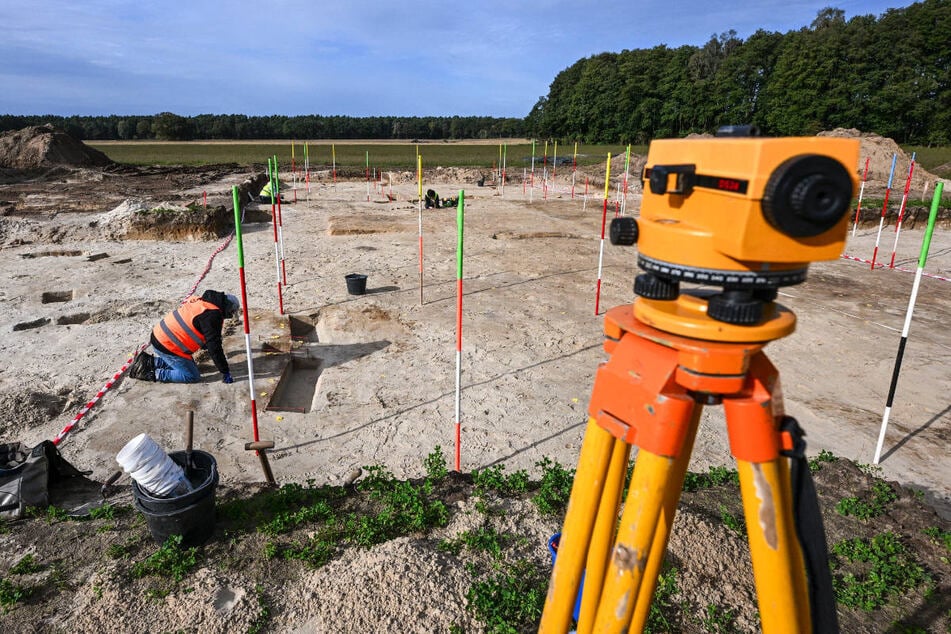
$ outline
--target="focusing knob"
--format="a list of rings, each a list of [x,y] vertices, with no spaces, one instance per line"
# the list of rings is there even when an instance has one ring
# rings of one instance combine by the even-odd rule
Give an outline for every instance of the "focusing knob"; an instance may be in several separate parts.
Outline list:
[[[610,227],[610,241],[612,245],[626,246],[630,246],[636,243],[638,238],[638,228],[636,220],[631,217],[624,216],[612,219]]]
[[[786,160],[771,174],[765,188],[761,205],[764,217],[771,226],[789,237],[816,237],[834,227],[847,211],[851,203],[852,183],[848,170],[837,160],[821,155],[799,155]]]
[[[636,276],[634,286],[634,293],[638,296],[648,299],[659,300],[674,300],[678,298],[679,294],[679,282],[665,278],[660,277],[651,273],[645,273]]]
[[[708,301],[707,314],[710,318],[723,322],[738,325],[755,325],[761,321],[764,313],[763,302],[755,298],[749,291],[734,291],[728,290],[709,297]]]

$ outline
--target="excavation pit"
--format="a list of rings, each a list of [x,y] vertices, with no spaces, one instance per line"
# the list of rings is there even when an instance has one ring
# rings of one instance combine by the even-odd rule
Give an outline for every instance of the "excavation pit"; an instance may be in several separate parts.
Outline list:
[[[66,291],[47,291],[42,293],[41,298],[41,304],[68,302],[74,299],[74,291],[70,290]]]
[[[53,250],[49,251],[45,251],[33,253],[27,253],[21,254],[21,258],[30,259],[44,257],[72,257],[84,255],[85,253],[80,250]]]
[[[13,326],[13,331],[20,331],[38,328],[48,324],[52,321],[48,318],[41,318],[39,319],[27,322],[22,322],[18,323]]]
[[[58,325],[72,325],[83,324],[90,319],[90,314],[86,312],[82,312],[73,314],[61,316],[57,318],[56,323]]]
[[[319,359],[295,356],[291,356],[283,371],[276,387],[266,407],[266,411],[276,411],[306,413],[311,411],[317,384],[321,371],[321,363]]]

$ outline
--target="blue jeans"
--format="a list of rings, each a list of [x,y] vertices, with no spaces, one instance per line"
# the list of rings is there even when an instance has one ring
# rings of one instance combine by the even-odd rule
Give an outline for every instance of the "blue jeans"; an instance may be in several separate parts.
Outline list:
[[[157,350],[154,350],[156,380],[160,382],[179,383],[197,383],[200,379],[200,373],[197,364],[190,358],[181,357],[177,355],[164,353]]]

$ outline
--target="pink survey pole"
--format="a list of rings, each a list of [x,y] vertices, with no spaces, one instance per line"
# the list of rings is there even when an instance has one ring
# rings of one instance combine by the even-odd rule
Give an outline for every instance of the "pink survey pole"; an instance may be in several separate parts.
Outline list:
[[[271,205],[273,234],[274,238],[275,260],[275,265],[279,314],[284,314],[280,268],[280,262],[277,223],[277,215],[274,190],[275,191],[273,167],[272,166],[272,158],[268,158],[268,175],[271,180]]]
[[[604,244],[606,220],[608,205],[610,182],[610,171],[611,155],[609,151],[607,158],[604,197],[601,229],[597,284],[596,289],[596,300],[594,313],[597,317],[599,314],[599,308],[600,294],[602,279]]]
[[[893,155],[890,173],[885,193],[879,227],[873,252],[873,256],[871,262],[871,271],[875,268],[882,230],[883,228],[886,215],[888,202],[897,159],[897,153]]]
[[[864,190],[867,179],[870,159],[867,156],[863,172],[862,182],[861,183],[856,212],[853,224],[852,233],[852,237],[854,237],[856,231],[857,223],[859,219]]]
[[[455,470],[461,473],[461,369],[462,347],[462,319],[463,297],[463,260],[464,226],[464,190],[459,190],[457,213],[457,309],[456,332],[456,372],[455,376],[456,382],[455,405]]]
[[[891,257],[889,267],[893,269],[896,255],[898,241],[902,223],[912,179],[915,163],[916,153],[913,152],[909,169],[908,177],[907,177],[896,225],[895,232],[895,240]]]

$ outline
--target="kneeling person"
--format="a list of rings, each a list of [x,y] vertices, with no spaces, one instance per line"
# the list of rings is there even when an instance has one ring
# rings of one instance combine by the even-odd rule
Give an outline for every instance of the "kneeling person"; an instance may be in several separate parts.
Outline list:
[[[222,348],[222,332],[224,320],[237,314],[240,304],[236,296],[208,289],[201,297],[191,296],[181,306],[164,317],[153,329],[150,342],[155,352],[154,357],[142,351],[131,367],[130,376],[135,379],[175,383],[193,383],[200,381],[200,372],[191,355],[201,348],[206,349],[223,377],[223,383],[233,383],[230,369]]]

